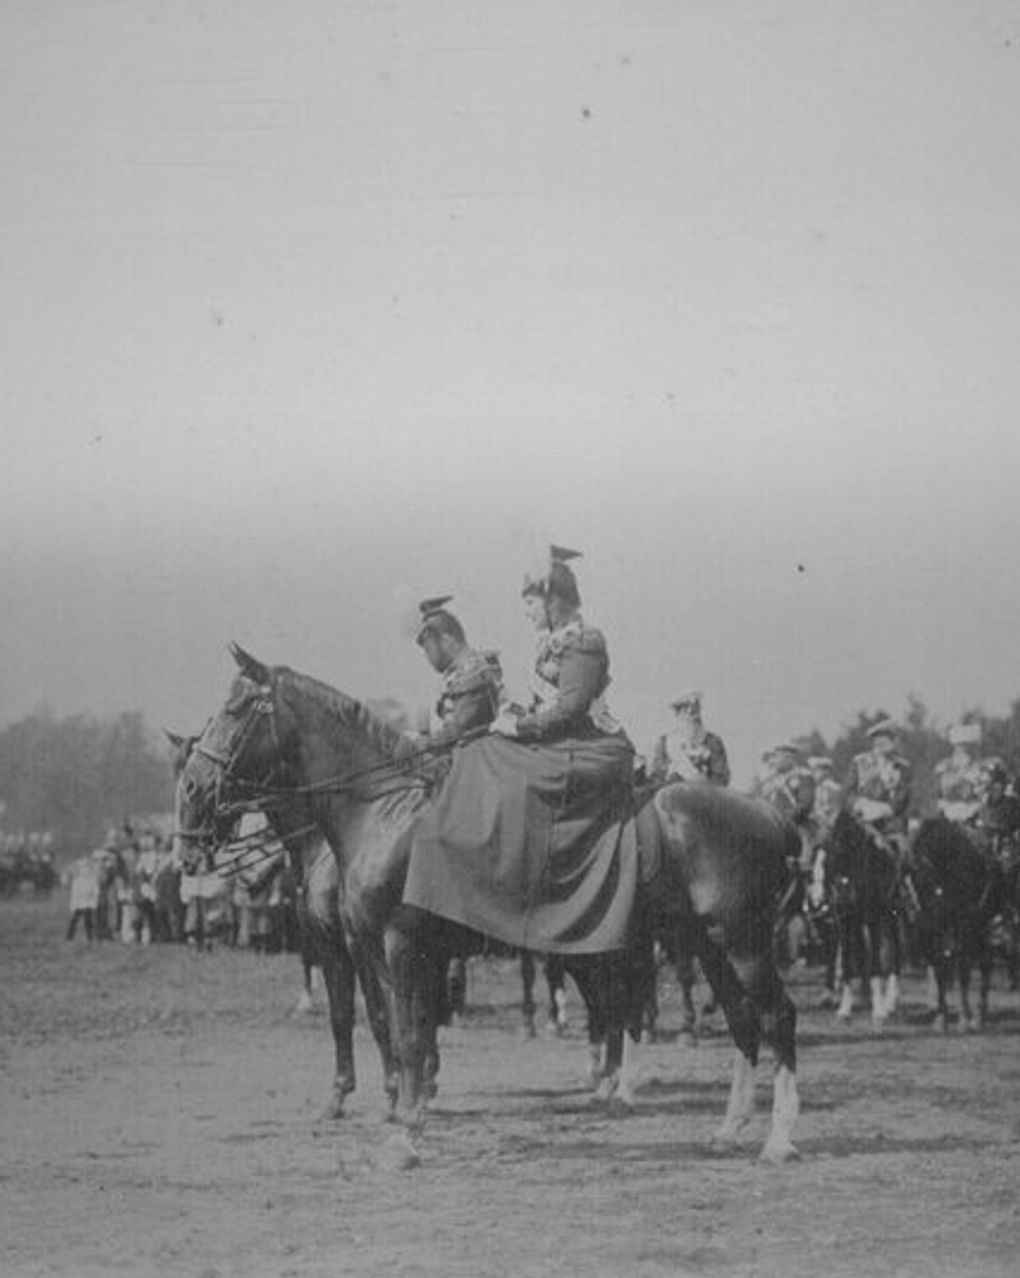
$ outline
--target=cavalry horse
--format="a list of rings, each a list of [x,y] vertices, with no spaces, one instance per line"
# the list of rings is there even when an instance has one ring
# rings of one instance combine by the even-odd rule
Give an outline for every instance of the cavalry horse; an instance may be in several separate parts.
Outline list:
[[[826,845],[825,875],[842,963],[842,998],[836,1014],[840,1020],[850,1019],[853,1005],[853,981],[859,977],[870,990],[872,1021],[879,1028],[897,1007],[900,944],[898,928],[899,870],[892,851],[881,846],[866,827],[846,810],[836,817]]]
[[[450,955],[476,949],[478,937],[402,903],[415,826],[431,797],[404,737],[357,700],[285,667],[268,667],[234,645],[232,652],[240,668],[224,707],[208,724],[184,766],[177,788],[177,837],[184,848],[211,838],[231,820],[238,798],[263,806],[276,826],[278,807],[299,803],[333,849],[340,876],[339,910],[348,949],[357,967],[370,966],[389,1003],[399,1068],[398,1116],[413,1133],[420,1128],[438,1059],[436,1047],[437,997]],[[663,788],[639,815],[639,829],[659,847],[660,866],[651,891],[644,895],[642,929],[683,929],[725,1014],[737,1045],[730,1099],[717,1141],[734,1143],[753,1115],[755,1068],[762,1038],[772,1045],[776,1059],[771,1129],[761,1156],[777,1163],[797,1154],[790,1137],[799,1109],[796,1081],[796,1010],[771,959],[773,910],[786,882],[785,858],[797,833],[780,817],[758,802],[717,787],[682,784]],[[596,1025],[610,1041],[622,1042],[627,1024],[617,992],[634,978],[617,954],[564,958]],[[391,1078],[387,1044],[377,1033],[386,1079]]]
[[[943,1032],[949,1023],[947,997],[954,975],[958,981],[961,1006],[959,1028],[965,1032],[982,1028],[986,1022],[993,959],[992,932],[994,919],[1007,907],[1007,880],[1002,866],[996,861],[993,850],[979,847],[979,832],[970,833],[964,826],[941,815],[922,822],[912,843],[913,871],[920,904],[919,939],[926,960],[934,970],[937,992],[936,1024]],[[976,1019],[970,1004],[970,978],[975,965],[980,971],[979,999]]]
[[[297,881],[301,958],[304,971],[304,991],[310,1002],[311,967],[319,966],[328,998],[330,1027],[334,1043],[335,1067],[331,1096],[322,1117],[335,1120],[343,1117],[345,1100],[357,1087],[353,1041],[356,985],[359,975],[371,1026],[384,1066],[384,1087],[392,1103],[397,1099],[398,1076],[391,1042],[389,1013],[372,969],[356,965],[346,942],[339,911],[339,879],[337,861],[325,838],[311,818],[306,797],[278,795],[267,813],[274,834],[285,848]],[[210,847],[227,839],[235,827],[238,813],[233,812],[225,823],[196,832],[181,823],[190,820],[193,779],[183,774],[200,766],[199,759],[218,767],[218,757],[211,759],[204,735],[186,738],[167,733],[175,749],[174,768],[178,783],[175,839],[182,862],[189,868],[199,864]]]

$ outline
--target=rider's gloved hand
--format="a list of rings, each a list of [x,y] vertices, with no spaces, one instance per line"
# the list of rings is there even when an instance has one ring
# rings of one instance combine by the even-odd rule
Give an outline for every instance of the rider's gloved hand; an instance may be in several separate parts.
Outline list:
[[[516,739],[518,735],[517,717],[504,709],[490,725],[489,731],[493,734]]]

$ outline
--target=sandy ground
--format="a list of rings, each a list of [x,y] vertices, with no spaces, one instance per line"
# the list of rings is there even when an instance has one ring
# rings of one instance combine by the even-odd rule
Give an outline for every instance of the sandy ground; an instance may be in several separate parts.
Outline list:
[[[820,989],[812,973],[797,973],[793,992],[802,1011],[800,1161],[778,1171],[758,1164],[770,1097],[770,1068],[759,1070],[760,1117],[746,1149],[719,1153],[709,1142],[726,1100],[732,1048],[720,1031],[691,1049],[675,1039],[679,1018],[675,988],[663,986],[663,1042],[642,1050],[638,1113],[621,1118],[593,1108],[581,1081],[586,1054],[577,999],[567,1039],[521,1041],[517,968],[500,961],[477,962],[471,972],[472,1015],[463,1026],[445,1031],[441,1091],[412,1172],[390,1168],[379,1068],[367,1032],[358,1029],[359,1088],[339,1124],[319,1118],[329,1092],[331,1057],[325,1015],[295,1017],[300,968],[295,958],[64,942],[65,904],[57,899],[0,905],[2,1076],[0,1083],[0,1275],[105,1275],[439,1278],[443,1276],[618,1275],[1014,1275],[1020,1271],[1020,998],[997,985],[992,1024],[983,1036],[937,1035],[923,1023],[920,977],[909,979],[904,1013],[878,1037],[863,1015],[847,1029],[814,1007]]]

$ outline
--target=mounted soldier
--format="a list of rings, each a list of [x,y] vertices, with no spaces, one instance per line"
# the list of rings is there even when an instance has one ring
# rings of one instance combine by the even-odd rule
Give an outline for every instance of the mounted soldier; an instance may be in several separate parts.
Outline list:
[[[753,792],[755,797],[770,805],[796,828],[800,841],[800,856],[791,856],[788,862],[790,874],[788,886],[777,909],[777,938],[790,961],[796,958],[805,940],[806,927],[801,913],[805,897],[807,880],[813,855],[810,824],[815,798],[815,783],[812,774],[804,764],[801,750],[794,742],[786,741],[773,746],[764,756],[764,768],[757,779]]]
[[[496,716],[502,693],[502,677],[498,653],[477,651],[468,644],[464,629],[458,618],[446,608],[453,596],[443,596],[426,600],[419,605],[420,621],[415,638],[433,669],[442,676],[440,693],[433,707],[427,736],[419,739],[420,744],[438,747],[451,745],[476,729],[489,725]]]
[[[660,736],[655,745],[649,779],[658,783],[705,780],[723,786],[729,785],[730,769],[724,744],[721,738],[704,727],[702,717],[702,692],[692,691],[683,694],[670,704],[677,719],[671,731]]]
[[[415,638],[432,668],[442,676],[440,693],[431,711],[428,734],[412,739],[417,750],[452,746],[467,735],[487,726],[495,719],[502,695],[502,674],[498,653],[478,651],[469,646],[462,623],[446,608],[453,596],[440,596],[422,601],[419,606],[420,620]],[[466,1009],[467,978],[465,958],[451,958],[446,977],[446,998],[441,1020],[463,1015]],[[449,754],[429,762],[428,773],[436,779],[445,777],[450,765]]]
[[[978,723],[962,723],[951,727],[947,736],[953,752],[934,766],[934,771],[937,789],[937,807],[948,820],[971,826],[977,819],[981,808],[984,785],[984,776],[977,755],[981,740],[981,729]]]
[[[892,720],[886,719],[875,724],[867,732],[872,748],[855,756],[851,762],[843,788],[843,807],[860,820],[882,845],[893,851],[899,862],[904,856],[907,832],[907,814],[911,798],[912,770],[910,763],[897,751],[899,729]]]

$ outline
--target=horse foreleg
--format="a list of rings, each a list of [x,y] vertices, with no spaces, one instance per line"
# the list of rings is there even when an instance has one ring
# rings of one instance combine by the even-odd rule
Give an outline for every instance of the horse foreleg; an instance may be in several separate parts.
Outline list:
[[[370,954],[358,963],[358,974],[364,998],[369,1027],[379,1052],[383,1073],[383,1086],[391,1109],[396,1105],[399,1088],[399,1071],[393,1044],[394,1005],[391,983],[381,954]]]
[[[564,1034],[568,1028],[567,1003],[565,980],[566,974],[562,956],[555,954],[546,956],[543,965],[549,1000],[549,1017],[548,1022],[551,1032],[558,1036]]]
[[[396,1117],[414,1132],[424,1124],[425,1106],[424,1066],[429,1042],[430,1005],[436,1000],[431,966],[421,953],[420,924],[406,918],[398,918],[398,925],[387,927],[385,939],[386,962],[393,979],[399,1067],[399,1084]]]
[[[323,944],[322,969],[329,1005],[330,1024],[335,1046],[335,1071],[332,1097],[323,1116],[330,1119],[342,1118],[346,1098],[356,1088],[356,1076],[353,1049],[353,1030],[355,1014],[355,967],[341,938],[334,937],[331,944]]]
[[[534,1000],[534,988],[536,976],[535,960],[533,954],[523,949],[520,953],[520,969],[522,985],[522,1020],[521,1033],[524,1038],[530,1039],[536,1037],[535,1016],[536,1006]]]

